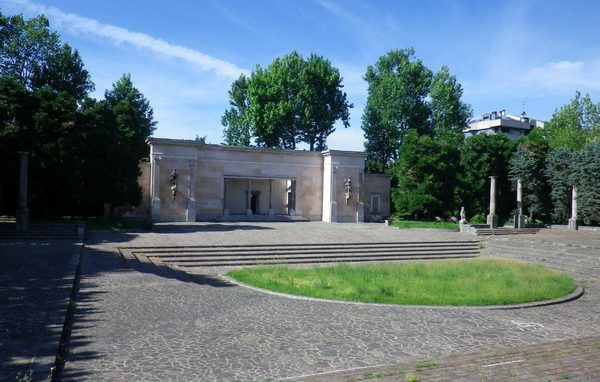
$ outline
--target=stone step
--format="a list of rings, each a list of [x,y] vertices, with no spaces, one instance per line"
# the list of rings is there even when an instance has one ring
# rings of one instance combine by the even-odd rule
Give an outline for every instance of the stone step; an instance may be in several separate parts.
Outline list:
[[[168,252],[172,253],[179,250],[200,249],[209,250],[216,249],[214,250],[227,249],[232,250],[239,249],[246,250],[272,248],[292,248],[296,247],[309,248],[363,248],[369,248],[393,246],[406,246],[410,247],[415,246],[452,245],[473,245],[475,246],[479,244],[479,240],[452,240],[454,241],[400,242],[381,242],[335,243],[317,243],[285,244],[263,244],[241,245],[215,245],[193,246],[174,246],[162,247],[158,246],[134,247],[126,247],[126,249],[138,252],[142,252],[149,251],[157,253],[162,252]]]
[[[182,265],[171,263],[165,263],[170,265],[185,269],[189,269],[205,267],[222,266],[257,265],[290,264],[334,263],[351,262],[371,262],[394,261],[421,260],[446,259],[475,258],[478,254],[466,255],[451,255],[446,255],[396,256],[392,255],[379,257],[367,256],[339,257],[318,257],[303,259],[274,259],[270,260],[250,259],[240,259],[195,263],[191,263]]]
[[[160,257],[166,261],[172,258],[181,258],[203,256],[225,256],[230,255],[243,256],[247,257],[268,254],[278,255],[301,254],[313,255],[330,254],[351,254],[355,253],[359,254],[363,253],[367,254],[374,253],[395,252],[399,253],[408,252],[427,252],[443,250],[447,251],[458,250],[462,250],[479,251],[479,245],[468,245],[459,246],[455,245],[453,246],[432,246],[398,247],[355,248],[339,248],[334,249],[312,248],[268,249],[238,250],[214,250],[174,251],[162,251],[158,252],[152,251],[135,251],[138,254],[155,257]]]
[[[300,259],[323,258],[356,257],[370,257],[393,256],[403,257],[408,256],[451,255],[477,255],[480,251],[471,249],[440,249],[442,250],[419,251],[406,251],[402,252],[394,251],[362,252],[348,253],[350,252],[341,252],[333,254],[329,253],[321,253],[277,254],[268,252],[249,255],[201,255],[181,257],[180,256],[166,257],[161,256],[157,257],[151,254],[145,255],[153,259],[158,259],[163,262],[168,263],[186,264],[195,262],[214,261],[240,259],[240,260],[253,259]]]
[[[490,228],[480,228],[476,230],[476,235],[482,236],[495,235],[510,235],[533,234],[537,234],[540,230],[540,228],[526,228],[522,229],[506,228],[488,229]]]
[[[386,261],[424,259],[475,257],[479,255],[480,247],[479,241],[471,240],[461,240],[457,241],[403,242],[353,243],[275,244],[204,246],[152,247],[126,247],[120,249],[126,259],[138,259],[144,267],[153,264],[157,266],[165,265],[184,268],[215,266],[245,265],[268,264],[342,262]]]

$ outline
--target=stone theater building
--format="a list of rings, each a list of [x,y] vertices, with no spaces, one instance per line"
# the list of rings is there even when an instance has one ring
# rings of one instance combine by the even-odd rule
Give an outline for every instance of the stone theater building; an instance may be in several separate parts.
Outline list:
[[[320,220],[330,222],[350,222],[379,221],[390,214],[390,175],[364,174],[365,154],[360,152],[329,150],[319,152],[241,147],[207,144],[189,140],[150,138],[150,161],[143,164],[140,180],[144,196],[143,207],[155,222],[177,221],[255,219]]]

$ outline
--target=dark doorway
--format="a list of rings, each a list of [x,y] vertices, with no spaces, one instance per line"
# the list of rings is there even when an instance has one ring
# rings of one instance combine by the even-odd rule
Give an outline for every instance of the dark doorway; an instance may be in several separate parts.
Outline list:
[[[257,214],[258,212],[258,200],[259,194],[255,193],[252,193],[250,202],[251,206],[252,214]]]

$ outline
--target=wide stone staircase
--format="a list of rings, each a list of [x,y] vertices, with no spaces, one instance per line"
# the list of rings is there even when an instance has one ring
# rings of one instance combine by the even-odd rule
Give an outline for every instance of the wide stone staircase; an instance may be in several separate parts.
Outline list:
[[[300,244],[227,245],[217,246],[127,247],[118,248],[127,261],[138,261],[145,264],[164,265],[176,268],[193,271],[194,269],[206,267],[285,264],[296,264],[352,262],[389,261],[459,258],[470,258],[479,256],[480,245],[478,240],[464,240],[462,241],[399,242],[353,243]]]

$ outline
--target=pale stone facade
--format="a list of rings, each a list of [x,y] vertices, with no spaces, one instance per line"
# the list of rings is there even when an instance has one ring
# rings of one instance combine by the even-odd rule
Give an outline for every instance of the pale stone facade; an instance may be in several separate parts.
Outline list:
[[[390,214],[390,176],[364,174],[365,153],[357,152],[329,150],[322,152],[252,148],[205,144],[194,141],[152,138],[148,140],[150,147],[150,169],[144,168],[140,183],[142,187],[144,204],[140,210],[148,210],[153,221],[197,221],[230,216],[275,215],[302,216],[310,220],[321,220],[331,222],[359,222],[379,219]]]

